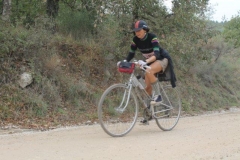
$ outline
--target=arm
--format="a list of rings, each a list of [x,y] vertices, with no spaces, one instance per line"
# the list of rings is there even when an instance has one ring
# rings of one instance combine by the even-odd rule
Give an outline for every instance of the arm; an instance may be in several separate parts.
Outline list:
[[[131,61],[131,59],[135,56],[135,52],[137,49],[137,47],[133,39],[131,46],[131,49],[129,53],[128,54],[127,59],[126,57],[127,62]]]
[[[127,62],[131,61],[131,59],[135,56],[135,52],[133,53],[134,52],[129,52],[127,58],[126,57]]]
[[[158,39],[154,34],[154,36],[151,41],[153,48],[154,55],[149,58],[145,60],[147,64],[151,63],[157,60],[157,59],[161,59],[160,51],[161,49],[159,45]]]

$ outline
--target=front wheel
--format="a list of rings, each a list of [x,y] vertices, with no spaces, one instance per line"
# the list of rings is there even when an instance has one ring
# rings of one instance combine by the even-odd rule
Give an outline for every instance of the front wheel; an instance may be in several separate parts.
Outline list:
[[[162,92],[161,90],[163,101],[161,105],[154,108],[154,110],[156,114],[156,122],[158,126],[158,127],[164,131],[169,131],[173,129],[175,127],[179,120],[181,111],[181,100],[178,91],[176,87],[174,88],[173,89],[171,85],[167,85],[161,88]]]
[[[114,84],[105,90],[105,91],[101,97],[98,106],[98,116],[101,126],[106,133],[111,136],[116,137],[120,137],[125,135],[131,131],[135,124],[137,119],[138,111],[138,104],[137,99],[135,95],[129,88],[126,84]]]

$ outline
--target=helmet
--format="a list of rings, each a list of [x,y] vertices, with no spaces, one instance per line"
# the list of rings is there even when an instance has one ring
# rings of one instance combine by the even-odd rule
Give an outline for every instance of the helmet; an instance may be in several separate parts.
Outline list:
[[[148,30],[149,30],[149,29],[146,22],[142,20],[139,20],[135,23],[133,31],[136,32],[136,31],[140,31],[141,29]]]

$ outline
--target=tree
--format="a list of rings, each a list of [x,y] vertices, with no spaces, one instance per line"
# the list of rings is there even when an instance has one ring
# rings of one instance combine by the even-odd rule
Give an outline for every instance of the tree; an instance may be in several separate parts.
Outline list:
[[[223,35],[227,42],[233,43],[236,48],[239,47],[240,47],[240,15],[237,16],[233,18],[227,23],[226,24],[224,27]]]
[[[6,21],[9,21],[11,12],[11,5],[12,1],[10,0],[3,0],[2,15],[2,19]]]
[[[0,15],[2,15],[3,4],[3,0],[2,1],[0,0]]]
[[[47,7],[46,12],[47,10],[47,15],[52,18],[56,18],[57,14],[58,16],[59,4],[59,0],[47,0]]]
[[[143,19],[156,24],[155,22],[157,18],[158,18],[160,14],[164,15],[168,14],[166,12],[166,8],[161,1],[157,0],[147,0],[149,1],[143,0],[133,0],[132,3],[132,7],[133,13],[132,11],[133,20],[134,22],[139,19]]]
[[[204,60],[210,60],[210,53],[206,50],[204,50],[202,46],[206,44],[209,38],[213,37],[213,29],[208,28],[206,19],[208,18],[205,14],[208,9],[208,0],[173,0],[172,4],[171,12],[162,16],[159,14],[160,19],[157,23],[155,30],[157,30],[160,35],[164,35],[164,39],[160,39],[160,44],[170,52],[174,59],[178,59],[177,66],[183,69],[187,72],[193,65],[199,61]]]
[[[38,18],[44,15],[45,7],[45,3],[42,2],[44,1],[34,0],[30,0],[32,1],[26,0],[12,0],[11,15],[11,21],[15,26],[18,22],[18,24],[22,24],[27,28],[34,25],[36,20],[36,18]]]

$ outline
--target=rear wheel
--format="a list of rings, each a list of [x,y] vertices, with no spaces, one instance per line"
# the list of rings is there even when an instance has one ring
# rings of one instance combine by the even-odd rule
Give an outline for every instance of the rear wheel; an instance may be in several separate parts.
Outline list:
[[[125,135],[131,131],[135,124],[137,119],[138,111],[138,104],[137,99],[134,93],[133,92],[129,92],[129,87],[126,86],[128,85],[122,84],[115,84],[106,89],[101,98],[98,105],[98,116],[101,126],[106,133],[111,136],[116,137],[120,137]],[[129,100],[128,98],[129,95]]]
[[[161,92],[163,101],[161,105],[154,107],[155,114],[157,126],[164,131],[169,131],[173,129],[175,127],[179,120],[181,111],[181,102],[178,91],[176,87],[174,88],[173,89],[171,85],[167,85],[163,87]]]

